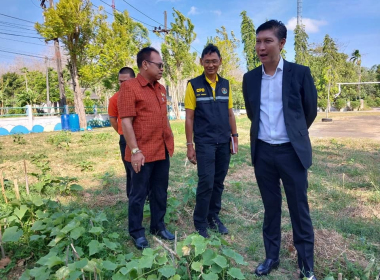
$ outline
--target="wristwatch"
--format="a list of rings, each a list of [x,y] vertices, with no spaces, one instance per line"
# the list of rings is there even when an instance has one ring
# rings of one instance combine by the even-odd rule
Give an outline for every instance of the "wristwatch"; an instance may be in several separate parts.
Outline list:
[[[238,137],[238,133],[234,133],[236,134],[231,134],[232,137]]]
[[[142,151],[138,149],[140,148],[135,148],[131,150],[131,155],[134,155]]]

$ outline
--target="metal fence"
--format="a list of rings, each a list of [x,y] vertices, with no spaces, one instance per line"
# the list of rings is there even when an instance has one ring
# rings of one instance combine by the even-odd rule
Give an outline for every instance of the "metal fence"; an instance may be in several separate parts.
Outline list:
[[[65,111],[65,107],[50,107],[32,106],[32,116],[49,116],[62,115]],[[24,117],[28,116],[28,112],[29,108],[25,107],[0,107],[0,118],[5,117],[9,118],[10,117]],[[92,107],[84,107],[86,114],[108,114],[108,108],[104,106],[94,106]],[[75,113],[75,106],[68,106],[68,114]]]

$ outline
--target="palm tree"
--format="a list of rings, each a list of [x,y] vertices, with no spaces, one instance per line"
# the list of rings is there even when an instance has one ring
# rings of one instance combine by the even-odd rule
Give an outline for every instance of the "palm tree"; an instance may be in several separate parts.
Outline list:
[[[360,100],[360,91],[361,73],[361,55],[359,51],[360,50],[355,50],[351,55],[350,61],[351,61],[358,66],[358,71],[359,83],[358,87],[359,97]]]

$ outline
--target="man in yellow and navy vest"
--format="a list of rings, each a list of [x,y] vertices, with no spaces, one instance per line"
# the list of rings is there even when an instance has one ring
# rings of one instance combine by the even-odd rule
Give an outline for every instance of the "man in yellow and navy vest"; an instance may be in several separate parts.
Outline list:
[[[208,44],[203,51],[201,57],[200,62],[204,69],[204,73],[188,82],[185,98],[186,120],[185,125],[187,144],[187,156],[190,162],[197,164],[198,178],[198,185],[196,195],[196,204],[193,215],[194,221],[194,225],[199,234],[207,238],[209,229],[215,230],[222,234],[228,234],[228,230],[221,221],[219,217],[219,213],[221,209],[221,199],[224,186],[224,180],[227,174],[230,160],[231,153],[237,153],[238,147],[238,137],[236,123],[232,108],[232,95],[229,81],[219,76],[217,72],[222,62],[219,50],[215,45]]]

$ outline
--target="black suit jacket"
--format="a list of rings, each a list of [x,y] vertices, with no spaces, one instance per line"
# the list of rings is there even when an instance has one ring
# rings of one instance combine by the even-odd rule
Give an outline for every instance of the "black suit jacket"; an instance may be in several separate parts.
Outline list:
[[[284,60],[282,88],[282,96],[284,120],[288,136],[302,164],[306,169],[310,167],[312,163],[312,151],[308,129],[313,122],[317,114],[317,93],[310,71],[308,67],[288,62]],[[250,132],[251,142],[251,152],[252,162],[254,165],[254,158],[259,128],[261,91],[262,69],[262,65],[244,74],[243,80],[243,94],[248,117],[251,121],[251,128]]]

